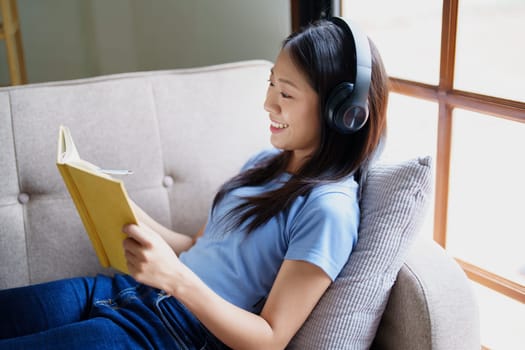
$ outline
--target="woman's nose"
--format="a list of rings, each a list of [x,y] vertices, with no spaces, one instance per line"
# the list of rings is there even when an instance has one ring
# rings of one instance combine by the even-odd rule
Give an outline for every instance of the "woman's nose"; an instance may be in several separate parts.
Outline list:
[[[271,92],[273,91],[268,90],[264,104],[264,109],[268,112],[272,114],[278,114],[280,111],[280,107],[278,103],[274,93]]]

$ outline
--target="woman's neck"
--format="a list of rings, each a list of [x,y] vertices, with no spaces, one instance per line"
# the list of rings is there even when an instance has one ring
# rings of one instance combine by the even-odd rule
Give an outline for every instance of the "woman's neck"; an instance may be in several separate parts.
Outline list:
[[[288,163],[286,167],[286,171],[292,174],[297,174],[301,168],[305,163],[310,156],[311,155],[306,155],[296,153],[298,152],[293,152],[290,157]]]

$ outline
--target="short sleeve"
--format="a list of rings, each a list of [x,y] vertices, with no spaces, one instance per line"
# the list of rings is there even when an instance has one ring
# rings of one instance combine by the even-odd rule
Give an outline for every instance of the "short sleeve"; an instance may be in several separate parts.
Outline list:
[[[278,149],[274,148],[270,148],[262,151],[258,153],[253,156],[242,166],[241,171],[242,172],[247,170],[255,166],[259,163],[271,157],[275,156],[280,152]]]
[[[289,231],[289,244],[285,259],[306,261],[321,268],[333,281],[340,272],[348,259],[356,242],[359,222],[359,209],[356,197],[352,193],[340,192],[328,192],[308,199],[307,203],[297,212]]]

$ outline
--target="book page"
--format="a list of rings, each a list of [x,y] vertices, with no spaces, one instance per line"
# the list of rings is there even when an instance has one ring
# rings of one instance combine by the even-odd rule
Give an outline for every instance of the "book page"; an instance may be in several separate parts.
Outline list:
[[[59,143],[57,158],[57,162],[61,164],[70,161],[74,161],[81,160],[77,150],[72,138],[69,128],[61,125],[59,133]]]
[[[60,125],[59,139],[57,157],[57,163],[62,164],[68,164],[76,167],[85,170],[110,178],[110,175],[128,175],[133,173],[133,171],[125,169],[103,169],[91,163],[80,158],[80,156],[75,145],[71,134],[69,128]]]

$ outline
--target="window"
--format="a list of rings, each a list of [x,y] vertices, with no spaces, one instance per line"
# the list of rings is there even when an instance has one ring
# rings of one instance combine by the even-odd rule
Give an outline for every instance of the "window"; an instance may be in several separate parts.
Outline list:
[[[394,2],[387,0],[340,0],[341,15],[350,17],[364,28],[381,52],[393,84],[389,109],[389,144],[387,148],[389,158],[410,158],[415,147],[421,155],[428,154],[434,156],[436,175],[434,207],[426,221],[435,240],[453,254],[472,281],[480,306],[482,341],[486,348],[514,349],[525,344],[525,172],[525,92],[522,81],[525,77],[525,46],[522,41],[525,36],[525,2],[521,0],[453,0],[435,1],[401,0]]]

